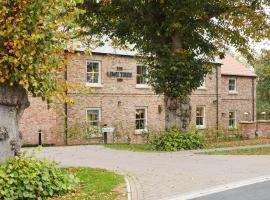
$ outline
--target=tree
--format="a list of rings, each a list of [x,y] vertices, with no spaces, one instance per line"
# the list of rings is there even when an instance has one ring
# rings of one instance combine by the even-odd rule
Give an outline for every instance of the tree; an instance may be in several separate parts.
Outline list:
[[[135,44],[134,48],[138,50],[143,61],[149,67],[149,81],[157,93],[166,95],[166,114],[167,122],[173,121],[179,127],[183,130],[187,130],[190,118],[189,94],[200,85],[203,79],[214,67],[213,63],[215,56],[223,57],[228,47],[232,46],[245,57],[249,60],[252,60],[252,49],[249,44],[251,40],[255,42],[265,38],[269,38],[269,25],[267,21],[267,14],[264,8],[270,4],[268,0],[206,0],[202,1],[194,0],[131,0],[127,1],[121,0],[101,0],[97,1],[91,0],[86,0],[80,6],[86,9],[85,14],[81,16],[80,21],[81,25],[87,28],[86,34],[107,35],[110,39],[115,40],[122,46],[128,43]],[[166,123],[170,126],[174,124]]]
[[[262,112],[270,113],[270,100],[269,102],[270,96],[270,51],[264,51],[263,55],[256,59],[254,66],[256,73],[258,77],[257,86],[257,113],[259,114]]]
[[[0,161],[11,155],[18,154],[20,149],[20,136],[18,130],[18,122],[25,108],[29,107],[28,93],[40,97],[49,102],[51,96],[56,96],[59,98],[63,98],[69,84],[58,78],[58,73],[65,67],[64,50],[74,35],[72,30],[77,27],[74,23],[74,19],[81,11],[77,9],[75,0],[22,0],[1,0],[0,3]]]

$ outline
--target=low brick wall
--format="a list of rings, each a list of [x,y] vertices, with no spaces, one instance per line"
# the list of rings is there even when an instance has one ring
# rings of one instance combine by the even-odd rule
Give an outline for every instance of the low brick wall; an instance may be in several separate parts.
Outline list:
[[[270,120],[259,120],[255,122],[240,122],[240,127],[241,133],[244,138],[253,138],[257,135],[258,138],[270,138]]]
[[[239,123],[241,134],[244,137],[242,138],[249,139],[255,138],[256,130],[257,130],[256,126],[256,122],[252,122],[253,121],[249,122],[241,122]]]
[[[270,138],[270,121],[268,120],[258,120],[257,123],[257,134],[259,138]]]

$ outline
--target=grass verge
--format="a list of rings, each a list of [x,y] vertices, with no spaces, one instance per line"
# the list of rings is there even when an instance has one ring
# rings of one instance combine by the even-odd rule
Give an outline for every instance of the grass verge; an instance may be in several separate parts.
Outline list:
[[[126,192],[124,182],[124,177],[120,175],[114,173],[99,169],[85,168],[70,168],[62,170],[68,170],[72,174],[73,174],[80,179],[80,183],[75,190],[75,191],[64,196],[51,198],[50,200],[101,200],[99,199],[106,200],[125,199]]]
[[[137,151],[143,152],[148,151],[155,151],[151,145],[147,144],[107,144],[103,146],[105,146],[105,147],[118,150],[122,150]]]
[[[259,148],[254,148],[244,149],[232,150],[216,151],[210,152],[206,152],[196,153],[199,154],[216,155],[270,155],[270,147],[263,147]]]
[[[241,140],[225,141],[209,142],[206,143],[206,149],[218,148],[231,147],[240,146],[255,145],[266,144],[270,144],[270,139],[250,139],[248,140]]]
[[[266,144],[270,144],[270,139],[251,139],[247,140],[243,140],[223,141],[216,141],[206,142],[205,148],[203,149],[221,148],[230,147],[240,146],[255,145]],[[131,151],[148,152],[158,152],[149,144],[108,144],[103,146],[105,146],[105,147],[118,150],[127,150]]]

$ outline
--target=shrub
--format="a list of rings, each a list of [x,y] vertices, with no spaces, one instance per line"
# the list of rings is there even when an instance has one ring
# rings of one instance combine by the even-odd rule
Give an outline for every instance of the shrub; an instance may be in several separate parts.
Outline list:
[[[20,157],[15,157],[11,158],[5,163],[0,166],[0,199],[8,199],[12,200],[21,199],[47,199],[48,197],[64,195],[73,189],[78,182],[78,179],[72,175],[70,175],[65,171],[59,168],[57,163],[43,159],[40,160],[36,158],[34,153],[30,155],[23,153]]]
[[[200,136],[196,130],[189,131],[188,133],[181,133],[181,131],[180,130],[176,128],[172,128],[172,129],[162,132],[161,134],[152,136],[149,141],[155,150],[164,151],[169,151],[186,150],[203,148],[204,146],[204,141],[202,136]]]

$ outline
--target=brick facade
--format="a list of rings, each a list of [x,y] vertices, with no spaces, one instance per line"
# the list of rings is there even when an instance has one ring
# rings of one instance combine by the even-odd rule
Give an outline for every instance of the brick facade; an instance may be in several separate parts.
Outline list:
[[[135,115],[136,109],[145,108],[146,114],[146,120],[148,132],[157,133],[165,129],[165,116],[164,97],[161,95],[156,95],[150,87],[136,84],[137,64],[136,59],[131,56],[126,56],[96,53],[91,56],[70,57],[67,68],[67,80],[77,82],[86,83],[86,65],[87,61],[95,61],[100,63],[100,83],[95,85],[93,88],[95,92],[85,96],[71,92],[69,95],[75,98],[75,104],[67,108],[67,137],[66,137],[64,116],[64,105],[58,105],[50,110],[46,110],[46,104],[39,99],[30,97],[31,105],[24,113],[21,124],[21,128],[24,144],[36,144],[38,130],[41,129],[43,134],[43,143],[60,145],[65,143],[71,144],[100,142],[100,138],[90,137],[86,135],[82,124],[86,122],[86,110],[94,108],[99,109],[100,113],[100,125],[106,124],[109,127],[115,127],[114,133],[109,135],[109,140],[116,142],[124,142],[141,143],[145,141],[145,134],[135,131]],[[224,66],[218,66],[205,79],[205,87],[197,90],[191,95],[192,115],[191,126],[196,126],[196,106],[200,106],[204,107],[204,117],[205,127],[215,128],[218,126],[228,127],[229,121],[229,111],[235,111],[236,117],[236,124],[244,120],[255,120],[255,95],[255,77],[241,76],[221,75],[221,68]],[[237,93],[229,94],[228,87],[228,82],[230,77],[235,77],[236,81]],[[114,72],[119,71],[133,74],[132,76],[119,78],[109,76],[107,72]]]

